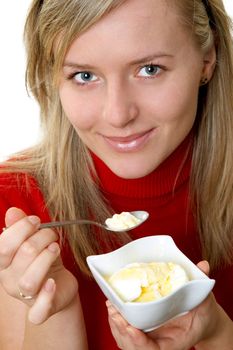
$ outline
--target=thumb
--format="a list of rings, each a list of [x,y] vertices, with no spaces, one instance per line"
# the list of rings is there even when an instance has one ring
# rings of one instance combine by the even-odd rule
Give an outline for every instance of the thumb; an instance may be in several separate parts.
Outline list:
[[[210,271],[210,267],[208,261],[204,260],[202,261],[200,261],[197,265],[198,268],[208,276]]]
[[[5,215],[5,223],[6,227],[8,227],[12,225],[19,220],[26,216],[25,212],[18,208],[12,207],[8,209]]]

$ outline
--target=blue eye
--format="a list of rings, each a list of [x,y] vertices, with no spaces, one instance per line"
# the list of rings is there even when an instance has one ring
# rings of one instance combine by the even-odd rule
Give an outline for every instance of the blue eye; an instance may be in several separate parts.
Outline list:
[[[160,73],[161,69],[159,66],[151,64],[147,65],[141,68],[139,72],[139,76],[147,77],[150,76],[154,76]]]
[[[83,72],[75,73],[74,76],[74,80],[79,83],[82,84],[83,84],[95,81],[97,80],[97,77],[93,74],[91,72],[85,71]]]

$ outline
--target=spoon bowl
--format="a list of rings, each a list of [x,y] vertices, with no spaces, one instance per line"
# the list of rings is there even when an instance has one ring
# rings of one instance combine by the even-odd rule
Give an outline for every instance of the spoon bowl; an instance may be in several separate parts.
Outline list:
[[[149,213],[145,211],[137,210],[139,211],[136,211],[128,212],[139,220],[139,222],[133,226],[127,228],[121,229],[114,228],[110,227],[105,224],[90,220],[82,219],[71,220],[59,221],[55,221],[44,223],[40,225],[39,229],[48,228],[53,228],[72,225],[82,225],[86,224],[93,225],[97,226],[109,231],[116,232],[125,232],[133,229],[137,227],[147,220],[149,216]]]

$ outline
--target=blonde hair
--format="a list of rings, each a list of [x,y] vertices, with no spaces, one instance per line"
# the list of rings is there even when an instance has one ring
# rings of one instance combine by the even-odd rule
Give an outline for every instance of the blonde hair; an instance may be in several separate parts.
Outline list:
[[[205,51],[215,44],[217,55],[217,60],[214,74],[208,85],[200,88],[199,105],[199,112],[196,119],[196,129],[191,178],[191,190],[196,202],[197,221],[203,250],[203,257],[207,259],[213,267],[217,267],[220,263],[232,263],[233,244],[233,141],[233,51],[231,31],[232,27],[231,19],[227,16],[221,0],[194,1],[195,5],[192,15],[193,29],[195,36],[200,47]],[[189,6],[186,1],[185,9],[187,13]]]
[[[57,78],[66,53],[73,40],[111,10],[123,2],[119,0],[65,0],[43,1],[33,0],[25,26],[25,40],[28,56],[27,74],[26,78],[28,86],[41,107],[41,120],[44,136],[40,144],[24,153],[18,161],[8,163],[14,171],[27,172],[35,176],[44,194],[52,218],[64,218],[93,217],[97,220],[102,221],[113,212],[98,189],[98,180],[89,153],[63,112],[56,88]],[[233,71],[232,40],[230,30],[230,20],[226,14],[221,0],[208,0],[208,10],[200,0],[186,1],[177,0],[173,2],[180,10],[183,24],[189,27],[197,43],[202,50],[208,50],[215,41],[217,52],[217,65],[212,79],[206,87],[201,87],[197,120],[191,179],[191,188],[203,250],[203,256],[209,260],[212,266],[216,266],[220,261],[228,263],[232,260],[233,199],[233,159],[232,155],[233,123],[233,89],[232,85]],[[102,251],[101,245],[113,247],[117,237],[101,232],[96,232],[97,238],[93,236],[92,229],[87,226],[76,228],[70,227],[66,234],[78,265],[83,271],[88,273],[85,262],[85,256]],[[129,239],[126,234],[118,244],[125,242]],[[54,47],[56,43],[56,57],[54,57]]]

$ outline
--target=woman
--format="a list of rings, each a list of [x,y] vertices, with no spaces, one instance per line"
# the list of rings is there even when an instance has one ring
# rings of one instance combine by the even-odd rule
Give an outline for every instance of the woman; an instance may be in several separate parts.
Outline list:
[[[188,349],[194,346],[198,349],[214,348],[229,349],[232,343],[232,327],[233,310],[231,301],[233,264],[232,259],[233,199],[232,150],[233,113],[232,98],[232,43],[229,20],[220,0],[202,1],[129,0],[123,1],[103,0],[95,1],[33,1],[26,23],[25,36],[28,55],[27,77],[28,85],[40,105],[44,135],[39,145],[15,157],[3,165],[1,177],[1,223],[5,229],[0,238],[0,253],[1,309],[0,320],[2,349],[31,349],[36,342],[38,349],[115,349]],[[205,258],[210,262],[210,276],[216,279],[215,298],[211,295],[191,313],[147,335],[128,326],[112,306],[108,306],[112,336],[108,324],[104,297],[92,279],[85,263],[86,256],[94,253],[105,252],[120,246],[131,239],[163,233],[172,235],[179,248],[196,264]],[[109,234],[90,227],[72,227],[58,233],[48,229],[39,229],[40,222],[57,219],[78,218],[93,218],[100,223],[114,212],[129,211],[141,208],[150,212],[150,219],[142,226],[134,230],[130,236]],[[208,264],[201,262],[199,266],[208,274]],[[175,328],[180,330],[180,335],[171,332]],[[16,330],[12,338],[12,326]]]

